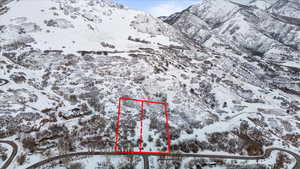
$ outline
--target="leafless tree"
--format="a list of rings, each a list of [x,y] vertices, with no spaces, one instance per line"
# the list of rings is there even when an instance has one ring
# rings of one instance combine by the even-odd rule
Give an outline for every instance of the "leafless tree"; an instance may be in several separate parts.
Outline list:
[[[27,154],[23,153],[19,155],[17,159],[17,163],[20,165],[23,165],[26,159],[26,155]]]
[[[22,140],[22,143],[23,147],[30,150],[30,152],[34,152],[36,149],[36,145],[35,138],[30,135],[26,137]]]

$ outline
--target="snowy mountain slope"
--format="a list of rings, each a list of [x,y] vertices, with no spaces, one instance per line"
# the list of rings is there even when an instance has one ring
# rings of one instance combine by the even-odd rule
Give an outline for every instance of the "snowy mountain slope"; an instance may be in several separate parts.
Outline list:
[[[225,103],[215,107],[216,111],[222,115],[231,112],[236,115],[223,119],[226,121],[236,118],[241,120],[249,119],[256,127],[261,126],[274,134],[279,130],[275,129],[280,126],[280,122],[276,122],[280,114],[291,120],[289,122],[294,123],[295,128],[290,128],[290,132],[298,136],[299,131],[298,124],[299,116],[299,92],[300,86],[299,79],[300,75],[299,67],[300,63],[299,40],[299,29],[298,20],[299,16],[298,3],[293,1],[250,1],[249,4],[241,4],[237,1],[226,1],[210,0],[194,5],[182,11],[162,19],[167,23],[173,26],[196,43],[212,50],[216,53],[222,53],[218,59],[214,59],[204,62],[210,66],[207,73],[218,81],[212,84],[212,91],[215,95],[216,103]],[[252,119],[255,114],[260,116],[255,123]],[[291,111],[290,107],[298,108],[291,110],[296,114],[292,115],[288,115]],[[276,136],[283,138],[285,134],[281,133]],[[231,102],[235,103],[230,106],[227,104]],[[241,98],[246,99],[240,103]],[[262,121],[263,125],[257,122]],[[235,113],[236,110],[241,113]],[[238,106],[234,104],[238,102]],[[270,141],[274,144],[274,140]]]
[[[219,43],[227,45],[248,55],[255,55],[264,58],[259,62],[270,62],[276,65],[299,65],[299,59],[299,25],[294,21],[298,18],[286,18],[276,13],[270,13],[254,7],[239,4],[227,1],[223,1],[223,3],[232,5],[236,7],[227,8],[226,18],[219,16],[222,19],[215,19],[220,23],[216,28],[214,27],[209,28],[206,24],[210,24],[211,22],[204,12],[204,15],[195,13],[195,9],[203,10],[202,9],[203,4],[209,4],[213,3],[210,1],[209,3],[205,1],[202,4],[193,6],[184,11],[180,14],[176,14],[176,19],[173,15],[164,21],[171,24],[196,42],[210,48],[217,48],[218,44]],[[289,75],[291,83],[293,83],[294,74],[293,73]],[[286,8],[289,6],[283,6],[280,8]],[[218,11],[217,7],[212,11]],[[218,43],[214,42],[217,38]],[[207,11],[211,10],[209,7]],[[293,70],[287,70],[291,72]],[[298,66],[295,67],[297,70]]]
[[[198,75],[193,70],[197,67],[189,61],[194,57],[205,59],[209,57],[208,53],[197,52],[196,45],[185,46],[189,43],[180,33],[170,26],[147,14],[125,8],[115,3],[104,1],[52,1],[12,1],[5,6],[8,10],[1,17],[1,79],[9,82],[1,85],[1,133],[2,137],[8,136],[18,133],[40,131],[46,130],[52,123],[65,124],[69,127],[77,125],[78,117],[89,116],[96,114],[111,120],[108,124],[114,124],[116,115],[116,102],[119,97],[125,96],[166,102],[170,103],[170,111],[184,112],[188,106],[190,111],[194,111],[194,116],[199,116],[196,121],[203,121],[201,117],[210,118],[198,105],[204,98],[187,95],[187,90],[184,86],[189,85],[189,79]],[[107,125],[107,131],[101,134],[109,134],[112,140],[115,132]],[[187,111],[181,115],[192,118]],[[68,126],[65,119],[73,118]],[[44,136],[38,135],[36,139],[41,141]],[[188,121],[182,121],[182,125],[188,126]],[[176,128],[176,118],[173,123]],[[184,100],[189,102],[180,103]]]
[[[299,13],[300,7],[299,9],[300,4],[299,1],[295,0],[289,0],[287,1],[277,1],[277,2],[272,4],[272,6],[271,6],[267,9],[269,12],[284,16],[295,18],[299,18]]]
[[[0,17],[0,77],[2,82],[0,88],[0,137],[15,136],[20,137],[20,142],[32,137],[36,145],[31,149],[20,143],[24,152],[39,150],[42,157],[30,156],[28,161],[45,158],[50,152],[54,155],[71,151],[80,151],[88,149],[107,150],[113,147],[111,140],[115,140],[115,123],[117,116],[117,98],[124,96],[133,98],[167,102],[169,107],[172,147],[172,151],[190,152],[211,151],[254,155],[261,154],[263,149],[269,146],[278,146],[296,150],[299,146],[298,134],[300,126],[299,119],[299,45],[299,27],[296,20],[287,19],[288,13],[272,14],[257,8],[221,0],[210,0],[191,7],[166,19],[166,23],[143,12],[133,10],[109,0],[21,0],[4,3]],[[145,124],[151,126],[147,134],[152,136],[153,142],[147,141],[145,148],[164,152],[166,148],[164,124],[164,117],[157,114],[161,109],[150,106],[146,116]],[[135,132],[133,136],[122,130],[125,139],[134,144],[139,135]],[[124,103],[124,109],[138,113],[139,107]],[[67,142],[71,147],[60,147],[60,142]]]
[[[144,14],[140,12],[127,9],[119,9],[123,6],[114,4],[107,5],[103,2],[95,2],[87,3],[83,1],[66,2],[38,1],[31,0],[29,1],[12,2],[7,7],[12,9],[2,16],[1,22],[10,25],[19,25],[14,29],[23,29],[26,35],[31,37],[36,41],[32,46],[43,50],[60,49],[64,48],[64,51],[71,52],[82,50],[99,50],[104,49],[100,44],[101,41],[105,41],[112,44],[124,44],[124,46],[119,46],[119,50],[129,49],[134,43],[128,43],[128,35],[135,34],[136,38],[143,35],[129,26],[131,21],[133,21],[135,16]],[[31,6],[30,10],[23,9],[24,6]],[[7,44],[9,39],[4,39]],[[61,43],[57,43],[58,38]],[[14,38],[10,36],[6,38]],[[20,18],[17,16],[23,16]]]

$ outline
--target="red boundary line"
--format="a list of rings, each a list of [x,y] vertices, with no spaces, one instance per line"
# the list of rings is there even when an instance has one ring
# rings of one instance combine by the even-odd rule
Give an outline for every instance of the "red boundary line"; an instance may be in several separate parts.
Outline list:
[[[167,137],[168,141],[168,152],[171,152],[170,141],[171,143],[170,136],[170,131],[168,123],[168,113],[167,108],[167,104],[168,103],[164,104],[164,108],[166,116],[166,129],[167,135],[168,139]]]
[[[139,154],[171,154],[173,153],[167,152],[141,152],[127,151],[114,151],[114,153],[124,153]]]
[[[118,106],[118,117],[116,127],[116,135],[115,146],[115,150],[118,150],[118,131],[119,127],[120,123],[119,125],[120,121],[120,111],[121,103],[121,99],[119,99]]]
[[[116,133],[115,148],[114,146],[115,150],[114,152],[119,153],[130,153],[149,154],[171,154],[171,150],[170,143],[171,142],[170,135],[170,131],[168,123],[168,114],[167,107],[168,109],[167,103],[163,102],[157,102],[145,100],[135,99],[123,97],[120,97],[118,103],[118,117],[116,127]],[[168,147],[168,152],[142,152],[142,141],[143,143],[142,136],[142,128],[143,124],[142,120],[144,119],[144,102],[149,103],[158,104],[162,104],[164,108],[164,111],[166,115],[166,128]],[[118,151],[119,146],[118,141],[118,130],[120,126],[121,100],[128,100],[141,102],[141,115],[140,117],[141,121],[140,126],[141,124],[140,133],[140,143],[139,147],[140,151],[139,152],[129,151]]]
[[[142,134],[143,120],[144,116],[143,118],[143,112],[144,102],[141,102],[141,109],[140,124],[140,145],[139,148],[141,153],[142,151],[142,145],[143,139]]]
[[[130,98],[122,97],[118,99],[121,100],[129,100],[143,102],[149,103],[160,104],[167,104],[164,102],[159,102],[144,100],[134,99]]]

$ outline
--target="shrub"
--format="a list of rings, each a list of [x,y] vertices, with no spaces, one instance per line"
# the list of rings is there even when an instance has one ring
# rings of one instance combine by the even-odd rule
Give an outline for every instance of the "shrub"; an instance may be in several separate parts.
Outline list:
[[[22,140],[23,147],[30,150],[30,152],[34,152],[36,148],[36,144],[35,139],[31,136],[27,137]]]
[[[73,163],[69,165],[70,166],[66,168],[70,169],[83,169],[84,168],[82,164],[78,162],[77,163]]]
[[[2,161],[5,161],[7,158],[7,154],[5,153],[0,156]]]
[[[26,159],[26,154],[22,153],[22,154],[18,156],[17,161],[17,162],[19,165],[23,165]]]

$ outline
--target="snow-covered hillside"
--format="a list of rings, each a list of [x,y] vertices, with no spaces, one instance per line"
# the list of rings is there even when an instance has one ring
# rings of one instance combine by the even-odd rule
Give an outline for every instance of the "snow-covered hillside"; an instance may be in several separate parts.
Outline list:
[[[291,143],[287,138],[296,136],[297,147],[299,148],[299,112],[300,80],[300,30],[300,12],[299,14],[300,5],[298,1],[265,1],[261,0],[251,1],[241,4],[237,1],[217,0],[204,0],[202,3],[194,5],[182,11],[163,19],[167,23],[173,26],[197,44],[210,49],[217,53],[221,53],[221,56],[209,62],[206,62],[209,66],[208,74],[216,79],[212,84],[212,92],[215,97],[217,105],[214,109],[219,113],[224,114],[233,113],[224,119],[228,124],[233,119],[250,122],[256,129],[261,128],[264,134],[269,133],[268,139],[272,145],[276,145],[278,140]]]
[[[171,131],[172,151],[189,153],[212,152],[246,155],[260,155],[266,147],[282,147],[299,153],[300,137],[300,59],[300,45],[298,2],[292,1],[285,3],[257,0],[245,5],[222,0],[206,0],[183,11],[170,16],[163,21],[146,13],[127,8],[110,0],[12,0],[0,2],[0,138],[15,139],[20,147],[18,154],[33,152],[22,165],[14,164],[15,168],[23,168],[46,157],[69,152],[92,150],[111,151],[114,145],[117,114],[117,102],[119,97],[124,97],[167,102],[169,107],[169,123]],[[144,124],[149,126],[144,128],[145,136],[145,150],[165,151],[167,147],[165,128],[165,119],[160,108],[147,104]],[[137,147],[136,142],[139,136],[138,132],[131,133],[123,128],[130,127],[131,116],[127,116],[119,137],[133,147]],[[139,112],[140,106],[125,102],[122,106],[128,112]]]

